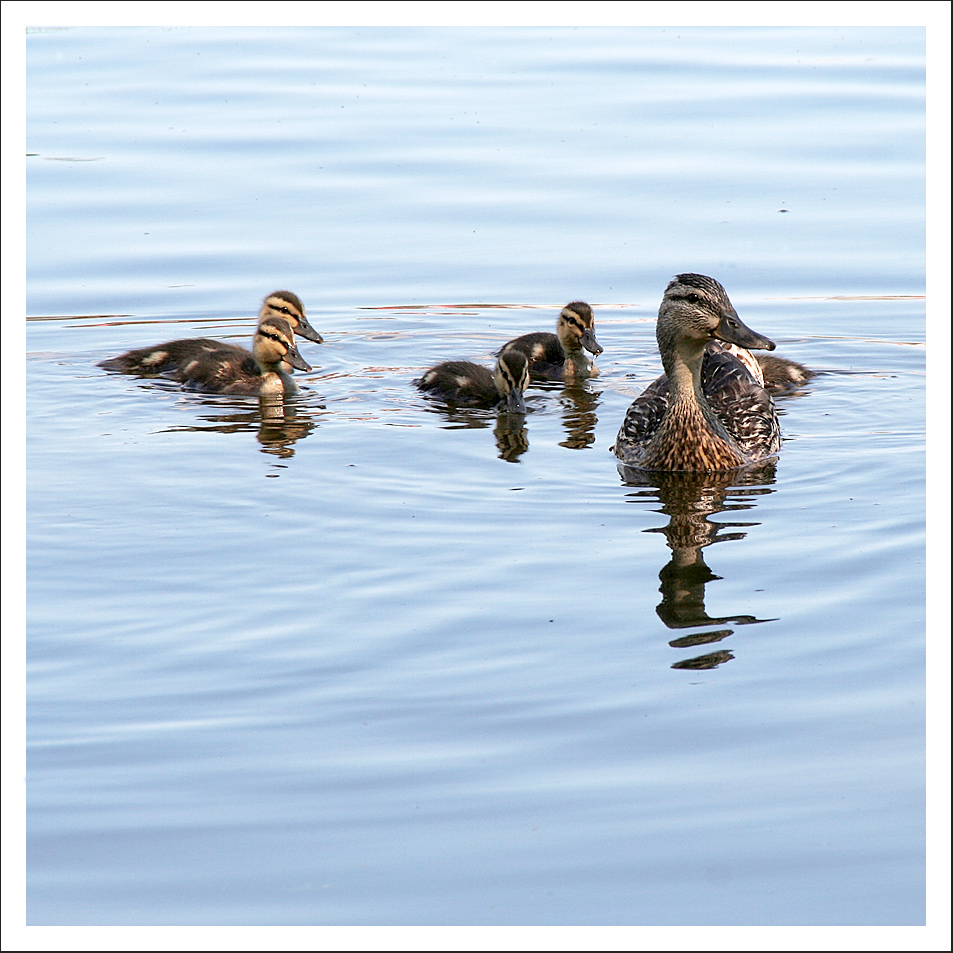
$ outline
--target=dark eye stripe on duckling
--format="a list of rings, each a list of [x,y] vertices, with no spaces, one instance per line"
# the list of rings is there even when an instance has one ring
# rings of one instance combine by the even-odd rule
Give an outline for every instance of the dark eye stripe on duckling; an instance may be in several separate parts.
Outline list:
[[[520,351],[504,347],[504,351],[498,363],[502,375],[509,389],[523,391],[528,381],[528,363],[525,355]]]
[[[284,336],[278,333],[273,333],[259,327],[258,333],[260,336],[265,337],[278,343],[287,348],[289,345],[288,339]]]
[[[510,368],[503,364],[501,367],[501,374],[509,390],[519,389],[519,380],[513,374]]]
[[[566,306],[561,313],[560,317],[566,323],[571,325],[583,333],[593,325],[593,317],[591,309],[589,305],[583,302],[575,302]]]
[[[292,292],[282,291],[277,291],[268,296],[267,303],[272,304],[273,300],[283,301],[300,313],[304,313],[304,307],[299,297]]]

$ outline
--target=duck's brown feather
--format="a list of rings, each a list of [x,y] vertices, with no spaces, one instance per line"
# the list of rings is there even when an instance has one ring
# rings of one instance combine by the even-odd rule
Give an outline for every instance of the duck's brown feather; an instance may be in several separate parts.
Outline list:
[[[726,469],[744,465],[750,455],[774,454],[780,446],[780,430],[770,395],[754,378],[749,369],[721,342],[711,341],[706,347],[701,376],[702,391],[711,410],[730,438],[728,443],[706,420],[702,408],[696,415],[686,407],[677,408],[662,430],[663,419],[669,407],[669,383],[667,375],[663,374],[649,385],[629,408],[620,432],[623,441],[645,452],[652,441],[661,433],[660,443],[668,449],[643,459],[638,465],[654,469]],[[694,462],[707,464],[703,466],[689,465]],[[710,465],[719,460],[721,465]]]

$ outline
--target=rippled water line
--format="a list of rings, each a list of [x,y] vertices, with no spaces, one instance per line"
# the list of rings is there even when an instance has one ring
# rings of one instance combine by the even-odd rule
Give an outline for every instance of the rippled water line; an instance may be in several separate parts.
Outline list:
[[[540,31],[532,48],[510,43],[504,66],[528,77],[477,82],[500,48],[485,30],[452,62],[426,56],[430,34],[275,31],[289,60],[304,63],[333,38],[333,83],[272,67],[255,34],[112,34],[87,30],[34,38],[33,57],[35,152],[108,158],[84,164],[31,160],[30,313],[103,316],[29,322],[31,918],[39,922],[265,923],[551,922],[915,922],[922,915],[923,391],[921,38],[901,31],[771,33],[771,58],[742,31],[691,34]],[[784,343],[783,353],[827,372],[783,404],[786,441],[772,482],[698,500],[622,483],[608,448],[630,399],[659,372],[653,320],[666,281],[686,267],[722,279],[745,320]],[[293,287],[328,344],[306,348],[317,370],[281,421],[264,420],[254,401],[231,402],[101,373],[95,362],[137,344],[210,333],[249,337],[263,292]],[[558,308],[579,295],[597,303],[602,375],[577,393],[535,387],[518,451],[493,414],[456,416],[428,404],[408,383],[416,370],[455,353],[483,361],[515,331],[552,330]],[[205,78],[241,94],[208,126]],[[691,56],[735,63],[697,96],[700,73]],[[842,57],[853,41],[880,60],[823,65],[820,46]],[[712,126],[704,155],[679,120],[703,113]],[[91,87],[75,87],[75,52],[96,63]],[[384,73],[415,100],[376,99]],[[802,106],[775,137],[778,96]],[[294,216],[294,230],[273,229],[272,209]],[[562,142],[578,118],[601,124]],[[786,69],[796,44],[814,61]],[[674,668],[699,657],[713,668]]]

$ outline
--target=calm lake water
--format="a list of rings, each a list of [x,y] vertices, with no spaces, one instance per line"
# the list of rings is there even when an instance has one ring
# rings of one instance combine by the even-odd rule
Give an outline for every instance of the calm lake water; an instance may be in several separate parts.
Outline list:
[[[28,496],[28,921],[33,924],[587,924],[914,925],[924,923],[924,30],[916,28],[367,29],[40,29],[28,35],[27,438]],[[623,480],[608,449],[630,402],[660,371],[653,321],[667,281],[684,270],[718,277],[747,324],[820,373],[805,390],[778,400],[785,443],[776,465],[749,477]],[[300,343],[312,371],[278,417],[252,399],[206,396],[98,369],[104,357],[175,337],[212,336],[248,343],[261,297],[279,287],[298,292],[325,344]],[[552,328],[561,305],[576,298],[594,305],[602,374],[581,386],[533,385],[524,419],[447,409],[420,396],[409,383],[431,364],[451,356],[491,364],[493,351],[513,335]]]

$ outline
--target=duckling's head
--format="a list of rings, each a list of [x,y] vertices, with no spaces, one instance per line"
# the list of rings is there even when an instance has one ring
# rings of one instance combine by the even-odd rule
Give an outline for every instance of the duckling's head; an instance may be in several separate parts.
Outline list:
[[[714,338],[749,349],[775,350],[775,343],[747,327],[738,316],[720,282],[706,276],[688,273],[676,276],[667,287],[659,311],[656,335],[664,363],[667,355],[678,351],[685,358],[700,357],[706,343]]]
[[[288,291],[275,291],[268,295],[264,300],[259,316],[259,323],[271,317],[284,318],[288,323],[295,334],[315,343],[323,343],[323,338],[310,324],[306,318],[304,306],[298,296]]]
[[[565,352],[577,351],[583,348],[598,356],[604,350],[597,342],[594,332],[594,320],[591,307],[587,303],[580,301],[574,301],[563,308],[557,320],[557,336]]]
[[[529,364],[526,355],[521,351],[507,346],[501,350],[493,375],[496,388],[505,401],[507,411],[525,413],[526,409],[523,395],[530,382]]]
[[[256,331],[253,341],[253,355],[263,374],[279,372],[282,362],[304,371],[313,369],[301,357],[295,346],[294,333],[289,322],[282,317],[270,316],[261,321]]]

